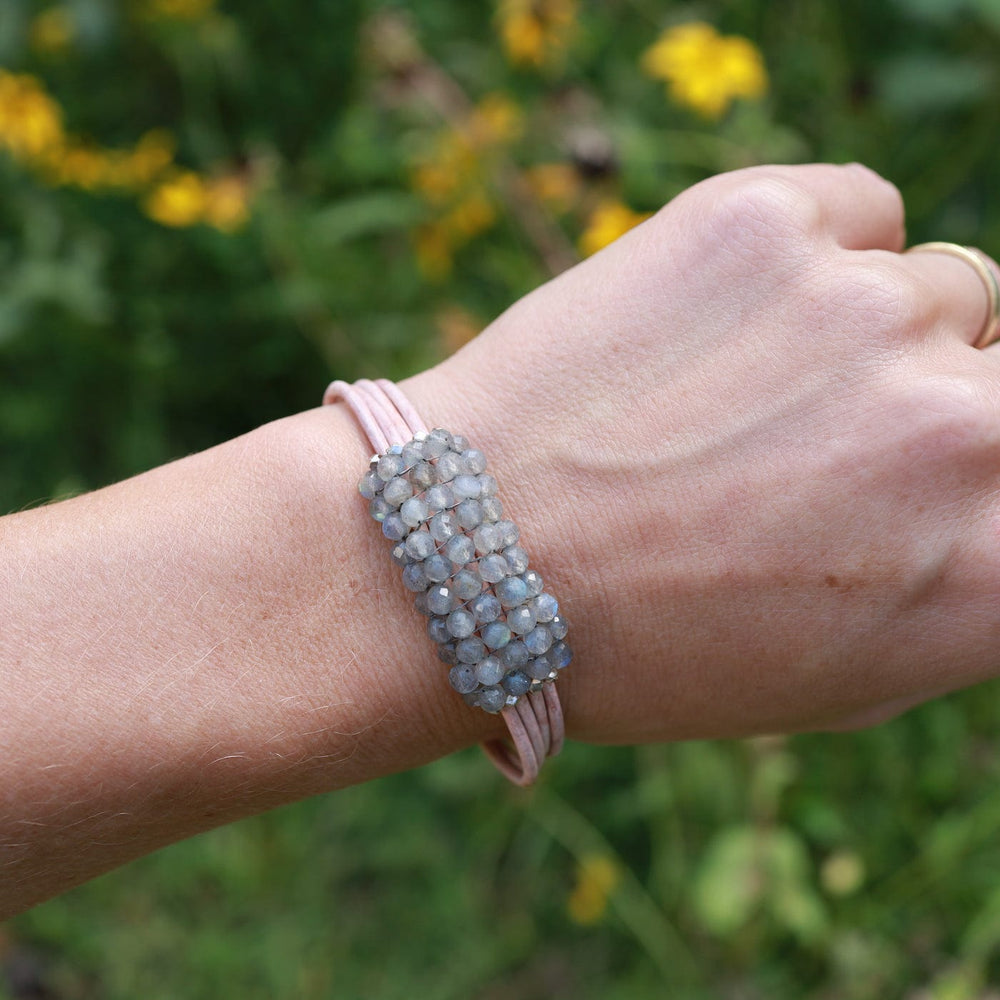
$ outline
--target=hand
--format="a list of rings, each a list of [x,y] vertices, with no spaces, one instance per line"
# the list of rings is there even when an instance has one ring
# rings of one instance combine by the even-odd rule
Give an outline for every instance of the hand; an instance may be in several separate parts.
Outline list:
[[[937,694],[995,676],[1000,646],[998,481],[1000,477],[1000,348],[972,349],[987,310],[983,282],[966,262],[937,253],[904,255],[903,205],[896,189],[864,167],[760,167],[717,177],[692,188],[612,246],[520,301],[458,355],[404,387],[430,421],[464,433],[485,450],[533,561],[562,602],[576,658],[560,682],[570,736],[604,742],[627,742],[846,727],[877,722]]]

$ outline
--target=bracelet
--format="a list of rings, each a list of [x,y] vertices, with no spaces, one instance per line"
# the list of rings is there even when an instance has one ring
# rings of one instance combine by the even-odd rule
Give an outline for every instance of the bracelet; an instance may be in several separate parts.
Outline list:
[[[486,472],[486,458],[463,437],[439,428],[428,431],[414,407],[394,383],[383,379],[330,383],[322,403],[346,402],[376,452],[358,486],[371,514],[393,545],[392,558],[402,569],[403,584],[414,594],[417,610],[427,617],[427,635],[437,644],[439,657],[449,668],[449,684],[470,706],[503,715],[511,740],[492,740],[482,745],[488,757],[507,778],[521,786],[535,782],[544,759],[560,752],[565,735],[560,699],[553,682],[573,657],[565,641],[567,626],[552,595],[544,591],[541,575],[530,569],[515,523],[504,517],[495,479]]]

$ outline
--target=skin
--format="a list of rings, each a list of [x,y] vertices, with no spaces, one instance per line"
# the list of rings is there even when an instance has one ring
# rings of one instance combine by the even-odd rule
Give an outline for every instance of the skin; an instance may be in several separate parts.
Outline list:
[[[1000,476],[1000,377],[997,348],[973,349],[987,310],[983,283],[967,263],[939,254],[904,255],[903,207],[896,189],[863,167],[813,166],[738,171],[697,185],[610,247],[517,303],[462,352],[402,385],[429,423],[462,432],[485,451],[533,561],[560,598],[577,659],[559,682],[570,738],[616,744],[870,725],[934,695],[995,676],[1000,635],[997,495]],[[0,656],[5,666],[0,712],[0,916],[8,915],[162,845],[273,806],[421,764],[504,731],[500,719],[469,710],[447,690],[442,667],[354,488],[371,450],[348,412],[339,405],[291,416],[218,447],[74,500],[0,519]]]

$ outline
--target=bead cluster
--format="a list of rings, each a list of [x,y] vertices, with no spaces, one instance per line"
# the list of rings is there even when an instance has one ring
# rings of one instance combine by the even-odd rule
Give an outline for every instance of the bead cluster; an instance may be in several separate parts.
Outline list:
[[[369,512],[393,544],[392,559],[402,568],[403,584],[416,595],[416,608],[427,617],[427,634],[437,645],[440,659],[449,666],[449,682],[468,704],[495,713],[554,679],[570,662],[573,654],[564,640],[568,629],[554,597],[544,591],[541,575],[528,567],[528,555],[520,545],[518,527],[504,516],[495,478],[486,472],[486,457],[463,438],[440,428],[418,433],[406,444],[374,457],[359,484],[360,494],[369,501]]]

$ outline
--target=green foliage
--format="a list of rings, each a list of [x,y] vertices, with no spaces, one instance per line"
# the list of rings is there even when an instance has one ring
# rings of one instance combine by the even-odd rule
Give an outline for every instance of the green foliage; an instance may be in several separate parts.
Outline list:
[[[55,185],[24,159],[0,153],[0,508],[8,510],[117,479],[317,402],[328,378],[402,374],[430,363],[575,256],[597,205],[609,201],[650,212],[685,187],[717,171],[764,161],[863,160],[898,182],[908,203],[911,241],[934,238],[999,248],[997,55],[1000,9],[994,0],[668,4],[647,0],[579,5],[574,30],[540,66],[511,64],[501,44],[502,22],[459,0],[220,3],[187,20],[149,14],[158,0],[72,0],[73,37],[63,46],[39,45],[36,19],[47,3],[0,2],[0,65],[10,73],[33,73],[62,108],[67,132],[104,150],[131,149],[148,130],[167,129],[177,140],[173,168],[238,181],[249,195],[250,219],[242,228],[164,226],[150,217],[146,191]],[[1000,769],[993,747],[1000,717],[991,687],[929,705],[892,724],[854,735],[611,750],[570,746],[533,795],[506,788],[475,754],[279,811],[172,847],[40,907],[9,925],[0,941],[0,969],[36,965],[54,997],[89,998],[531,998],[970,998],[1000,981]],[[639,59],[664,28],[696,18],[757,43],[771,80],[766,97],[738,101],[716,121],[669,102],[663,82],[642,74]],[[518,113],[517,130],[496,123],[477,149],[478,173],[434,201],[418,169],[441,162],[491,94]],[[597,857],[616,880],[591,887],[589,924],[574,923],[567,905]],[[538,164],[563,166],[564,205],[525,193]],[[478,221],[466,187],[486,200]]]

